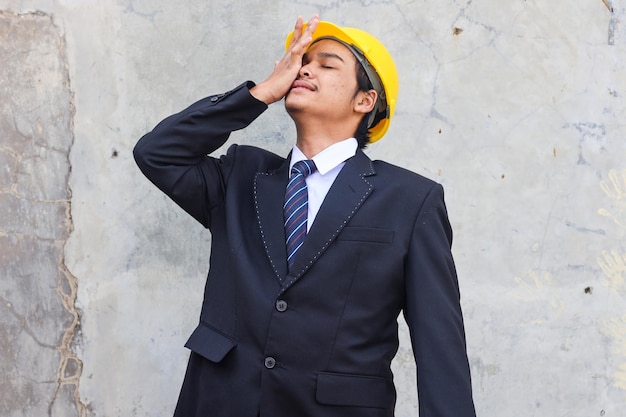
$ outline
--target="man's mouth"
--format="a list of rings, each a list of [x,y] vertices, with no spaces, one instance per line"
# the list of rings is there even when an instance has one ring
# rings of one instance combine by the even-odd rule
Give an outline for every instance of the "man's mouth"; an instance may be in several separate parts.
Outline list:
[[[305,81],[301,80],[296,80],[292,85],[291,90],[298,89],[304,89],[312,91],[316,90],[314,86]]]

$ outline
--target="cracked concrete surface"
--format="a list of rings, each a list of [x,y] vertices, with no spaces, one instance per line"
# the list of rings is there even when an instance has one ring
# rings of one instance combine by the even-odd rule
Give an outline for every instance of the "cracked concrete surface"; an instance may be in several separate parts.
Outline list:
[[[0,415],[8,417],[35,416],[83,417],[85,413],[78,392],[82,363],[73,350],[73,341],[80,322],[79,313],[75,306],[77,282],[64,265],[64,246],[72,228],[70,213],[71,192],[67,184],[70,172],[69,153],[73,141],[72,124],[73,111],[64,41],[50,16],[40,13],[15,14],[0,12],[0,164],[0,206],[3,210],[0,228],[0,323]]]
[[[520,0],[504,3],[500,0],[191,1],[147,0],[0,0],[0,101],[0,417],[148,417],[172,415],[189,352],[182,346],[197,322],[211,236],[143,178],[132,160],[131,150],[138,137],[164,117],[209,94],[226,91],[245,80],[262,81],[282,53],[284,37],[297,15],[317,13],[338,24],[368,28],[388,45],[400,72],[400,96],[388,136],[367,149],[369,156],[409,168],[443,183],[455,237],[453,249],[459,273],[478,416],[509,417],[554,415],[559,417],[622,416],[626,401],[626,125],[626,51],[625,8],[617,1]],[[294,127],[281,106],[276,104],[244,131],[234,133],[229,143],[256,144],[285,155],[293,143]],[[398,390],[397,417],[417,416],[413,358],[405,326],[401,326],[401,345],[393,366]]]

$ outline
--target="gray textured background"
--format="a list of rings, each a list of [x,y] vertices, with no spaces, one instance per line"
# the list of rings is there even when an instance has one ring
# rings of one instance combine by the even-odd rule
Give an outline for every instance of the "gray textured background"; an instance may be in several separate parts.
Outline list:
[[[211,235],[152,187],[135,166],[130,152],[137,139],[164,117],[209,94],[223,92],[248,79],[262,81],[283,53],[283,42],[297,15],[320,13],[323,19],[370,30],[388,46],[399,68],[401,85],[396,115],[386,138],[370,147],[368,154],[423,174],[443,183],[455,235],[454,252],[459,273],[477,411],[480,417],[612,417],[626,416],[626,187],[626,7],[612,0],[470,0],[252,1],[78,0],[0,1],[0,415],[8,417],[66,417],[169,416],[174,408],[188,353],[182,346],[198,318]],[[234,134],[231,142],[256,144],[286,155],[294,140],[294,126],[277,103],[245,131]],[[399,393],[397,416],[417,416],[414,369],[406,330],[402,326],[402,345],[394,365]]]

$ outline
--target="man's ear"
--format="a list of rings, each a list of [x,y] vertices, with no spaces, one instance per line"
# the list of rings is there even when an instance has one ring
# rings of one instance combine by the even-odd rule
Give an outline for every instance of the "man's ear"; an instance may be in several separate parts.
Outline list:
[[[358,113],[368,114],[374,107],[377,100],[377,94],[376,90],[372,89],[368,91],[359,91],[355,101],[354,110]]]

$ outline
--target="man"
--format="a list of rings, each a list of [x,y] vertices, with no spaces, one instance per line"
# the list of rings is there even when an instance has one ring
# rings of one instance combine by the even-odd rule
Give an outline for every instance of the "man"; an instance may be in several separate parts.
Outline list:
[[[175,414],[179,417],[344,417],[393,416],[396,396],[390,365],[398,347],[397,318],[402,311],[409,326],[418,372],[419,409],[421,417],[474,417],[474,410],[456,273],[450,249],[452,237],[440,185],[418,175],[380,161],[371,161],[359,148],[385,134],[393,113],[397,91],[397,74],[387,50],[373,36],[354,28],[341,28],[314,17],[305,25],[300,17],[287,41],[287,52],[267,80],[257,85],[249,81],[226,93],[209,97],[164,120],[138,142],[134,152],[138,165],[148,178],[213,233],[210,264],[199,324],[185,345],[192,351]],[[220,159],[206,156],[222,145],[232,131],[244,128],[274,102],[282,100],[297,129],[296,144],[287,159],[256,147],[232,145]]]

